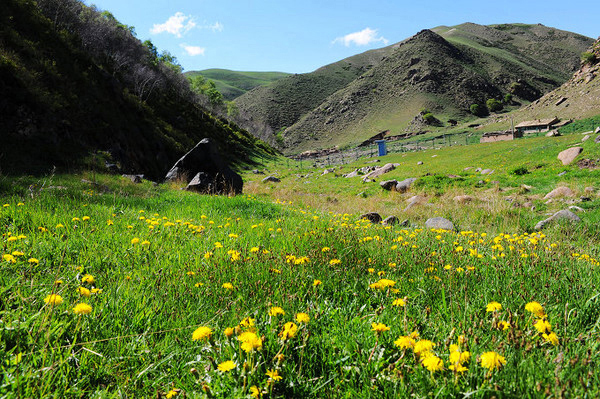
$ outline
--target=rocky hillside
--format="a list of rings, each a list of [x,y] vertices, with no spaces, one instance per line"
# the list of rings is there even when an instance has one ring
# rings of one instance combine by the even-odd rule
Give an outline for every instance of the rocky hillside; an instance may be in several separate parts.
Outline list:
[[[192,90],[175,59],[168,53],[159,54],[151,42],[141,42],[135,37],[133,28],[122,24],[110,14],[85,5],[78,0],[2,0],[0,7],[0,173],[46,173],[55,166],[63,170],[94,167],[101,168],[107,163],[115,164],[124,172],[144,173],[151,179],[161,179],[175,161],[204,137],[212,138],[230,164],[248,162],[251,152],[272,151],[268,146],[229,122],[212,116],[202,107],[203,100]]]
[[[600,114],[600,38],[584,53],[578,69],[568,81],[556,89],[548,93],[539,99],[519,110],[510,114],[515,122],[529,120],[556,117],[563,119],[579,119],[594,116]],[[503,122],[507,124],[509,122],[506,118]]]
[[[253,90],[236,100],[241,112],[247,119],[240,122],[262,137],[279,143],[289,153],[312,149],[356,144],[383,130],[399,133],[418,128],[411,124],[424,108],[445,124],[450,120],[466,121],[474,117],[469,111],[473,104],[485,105],[490,98],[501,102],[510,94],[509,104],[516,105],[533,101],[566,81],[578,66],[581,52],[588,48],[594,40],[579,35],[539,25],[510,24],[485,26],[468,23],[453,27],[439,27],[432,30],[424,30],[403,42],[372,52],[371,61],[353,69],[335,84],[324,85],[328,91],[314,85],[316,76],[327,83],[332,81],[333,64],[312,73],[284,79],[271,86]]]

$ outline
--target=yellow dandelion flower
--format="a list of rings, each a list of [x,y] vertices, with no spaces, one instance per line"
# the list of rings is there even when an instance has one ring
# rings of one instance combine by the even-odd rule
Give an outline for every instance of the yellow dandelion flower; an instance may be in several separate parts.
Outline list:
[[[368,268],[368,273],[372,274],[376,271],[375,270],[374,268]]]
[[[551,325],[548,321],[548,320],[544,318],[536,321],[534,325],[535,329],[540,333],[545,333],[549,334],[551,331]]]
[[[486,312],[493,312],[498,311],[502,309],[502,305],[499,303],[494,301],[489,303],[488,303],[486,308]]]
[[[269,315],[272,316],[274,316],[285,315],[285,311],[280,307],[271,307],[269,311]]]
[[[251,253],[255,253],[259,252],[259,247],[252,247],[250,250]]]
[[[506,364],[506,360],[505,357],[493,351],[489,351],[482,354],[480,358],[480,362],[482,367],[486,368],[491,371],[497,369]]]
[[[400,349],[404,349],[413,348],[415,344],[415,340],[412,337],[408,336],[402,336],[400,337],[394,341],[394,345],[398,346]]]
[[[131,244],[134,245],[138,244],[140,241],[140,239],[136,237],[131,240]]]
[[[39,265],[37,264],[39,264],[39,260],[36,258],[30,258],[29,260],[28,258],[28,262],[31,264]]]
[[[208,259],[213,256],[213,252],[208,251],[208,252],[205,253],[204,256],[205,259]]]
[[[260,392],[259,388],[256,386],[251,386],[250,388],[250,392],[251,396],[255,398],[259,398],[261,393]]]
[[[393,306],[404,307],[406,304],[405,299],[401,298],[396,298],[392,303]]]
[[[533,301],[534,302],[530,302],[525,305],[525,310],[530,312],[534,314],[536,317],[541,318],[545,317],[546,315],[542,305],[537,302]]]
[[[223,285],[222,283],[222,288],[229,290],[233,290],[234,288],[234,286],[230,283],[224,283]]]
[[[83,216],[82,219],[82,221],[89,221],[90,219],[90,217],[88,216]]]
[[[179,392],[178,390],[174,390],[172,389],[165,395],[166,399],[170,399],[176,396],[178,396]]]
[[[439,371],[443,370],[443,360],[438,357],[434,355],[430,355],[432,356],[426,356],[426,357],[422,359],[422,365],[426,368],[431,372]]]
[[[296,335],[298,330],[298,326],[295,323],[291,322],[286,322],[282,330],[279,335],[282,339],[284,341],[294,338]]]
[[[308,323],[310,320],[310,318],[308,314],[306,313],[297,313],[295,317],[296,321],[300,323]]]
[[[246,352],[250,352],[256,349],[262,349],[262,339],[257,336],[259,335],[249,331],[247,331],[242,333],[238,336],[238,340],[242,343],[240,348]]]
[[[313,286],[315,286],[315,287],[322,284],[322,281],[317,279],[316,278],[313,282]]]
[[[382,323],[372,323],[372,331],[373,331],[377,334],[379,334],[385,331],[389,331],[390,329],[391,328]]]
[[[201,340],[209,340],[212,334],[212,330],[210,327],[204,326],[200,326],[193,332],[192,336],[192,340],[196,341]]]
[[[453,364],[448,367],[448,368],[456,373],[463,373],[468,371],[468,368],[461,364]]]
[[[547,334],[546,333],[542,334],[542,335],[545,340],[555,346],[556,346],[560,343],[556,334],[552,332],[553,333]]]
[[[9,263],[16,263],[15,257],[13,255],[9,254],[4,254],[2,257],[4,261],[8,262]]]
[[[59,295],[55,294],[51,294],[47,296],[46,296],[44,300],[45,303],[51,305],[60,305],[63,301],[62,297]]]
[[[323,247],[321,251],[324,252],[328,252],[330,251],[330,247]]]
[[[255,324],[255,320],[254,318],[246,317],[240,323],[241,326],[246,328],[250,328],[254,326]]]
[[[231,338],[234,334],[234,329],[230,327],[226,327],[224,331],[224,335],[228,338]]]
[[[435,343],[429,340],[418,340],[414,345],[414,352],[419,355],[421,356],[426,353],[431,351],[436,345]]]
[[[268,370],[266,373],[266,374],[269,378],[269,382],[277,382],[282,379],[282,376],[280,376],[277,370]]]
[[[82,283],[86,283],[93,284],[95,283],[95,279],[92,275],[88,274],[87,274],[82,277]]]
[[[498,323],[498,328],[504,331],[504,330],[508,330],[511,326],[509,322],[505,321],[501,321],[499,322]]]
[[[98,294],[102,292],[102,289],[96,288],[92,288],[91,291],[92,294]]]
[[[73,312],[78,315],[81,315],[90,314],[92,310],[92,307],[89,305],[85,303],[79,303],[73,308]]]
[[[333,258],[335,259],[330,260],[329,264],[332,265],[336,265],[341,263],[341,260],[337,259]]]
[[[223,362],[218,365],[218,370],[222,372],[227,372],[237,367],[236,363],[231,360],[229,360],[224,362]]]
[[[90,297],[91,293],[92,292],[88,289],[84,287],[81,286],[77,288],[77,292],[82,296],[86,297]]]

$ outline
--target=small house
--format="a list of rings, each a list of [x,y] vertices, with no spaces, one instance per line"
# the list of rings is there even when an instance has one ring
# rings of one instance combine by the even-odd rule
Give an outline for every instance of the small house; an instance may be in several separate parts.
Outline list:
[[[512,140],[516,138],[522,137],[522,134],[517,131],[513,132],[509,130],[507,131],[487,132],[482,135],[480,139],[480,143],[485,143],[501,141],[508,141]]]
[[[533,133],[546,132],[550,130],[555,127],[555,125],[559,123],[559,119],[555,117],[551,119],[539,119],[531,121],[525,121],[520,123],[515,126],[515,130],[521,134]]]

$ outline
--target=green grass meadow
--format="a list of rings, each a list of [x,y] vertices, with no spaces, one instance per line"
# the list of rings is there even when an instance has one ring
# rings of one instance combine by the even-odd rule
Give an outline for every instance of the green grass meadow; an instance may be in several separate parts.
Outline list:
[[[389,156],[381,160],[401,163],[389,178],[420,177],[412,192],[427,195],[429,206],[403,212],[405,196],[337,176],[367,162],[363,160],[323,176],[317,170],[308,181],[295,175],[309,171],[274,163],[265,166],[282,177],[281,185],[250,182],[252,174],[245,175],[246,195],[234,197],[200,195],[148,182],[136,186],[122,177],[90,174],[11,178],[0,176],[0,282],[0,397],[119,397],[214,398],[249,397],[365,398],[428,397],[598,397],[600,388],[597,366],[600,359],[600,310],[597,196],[578,204],[586,208],[579,226],[560,224],[538,233],[531,228],[543,215],[565,204],[543,202],[541,193],[565,183],[579,194],[597,182],[598,171],[556,164],[556,151],[581,139],[575,134],[549,142],[541,138]],[[410,227],[374,225],[359,219],[361,209],[411,219]],[[425,217],[449,216],[458,227],[457,231],[429,230],[422,228]],[[489,201],[465,207],[453,205],[452,194],[488,195]],[[503,197],[531,195],[537,211],[512,207]],[[496,173],[482,178],[464,167],[493,167]],[[588,139],[583,156],[598,154]],[[515,175],[511,171],[522,166],[530,173]],[[534,186],[529,193],[520,192],[522,183]],[[461,174],[461,181],[444,177],[450,173]],[[415,166],[420,159],[425,161],[420,171]]]

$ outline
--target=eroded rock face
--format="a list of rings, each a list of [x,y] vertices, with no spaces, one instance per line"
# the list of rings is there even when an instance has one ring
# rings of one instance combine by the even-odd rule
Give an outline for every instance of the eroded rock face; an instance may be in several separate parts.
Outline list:
[[[454,226],[452,222],[442,217],[435,217],[427,220],[425,224],[426,228],[431,229],[433,229],[454,230]]]
[[[224,162],[214,146],[207,137],[198,143],[195,147],[179,159],[168,172],[164,181],[174,181],[184,179],[189,183],[186,189],[203,193],[212,194],[241,194],[243,187],[243,181],[240,175],[235,172]]]
[[[559,153],[557,157],[562,163],[564,165],[568,165],[573,162],[576,157],[583,151],[583,147],[573,147]]]

